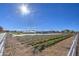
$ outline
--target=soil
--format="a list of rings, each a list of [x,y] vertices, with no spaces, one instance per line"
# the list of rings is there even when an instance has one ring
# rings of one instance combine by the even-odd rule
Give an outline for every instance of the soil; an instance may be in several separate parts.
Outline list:
[[[34,56],[32,49],[32,46],[27,46],[24,44],[23,44],[17,40],[15,40],[17,39],[11,36],[8,36],[6,42],[4,54],[6,56]],[[37,56],[66,56],[69,50],[72,43],[72,41],[73,37],[66,39],[56,44],[46,48],[43,50],[41,51],[43,52],[39,52],[34,55]]]

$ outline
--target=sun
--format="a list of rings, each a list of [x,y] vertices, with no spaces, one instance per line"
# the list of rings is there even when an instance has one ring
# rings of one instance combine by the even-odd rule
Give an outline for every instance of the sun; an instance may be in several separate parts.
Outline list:
[[[19,8],[21,14],[24,15],[30,14],[30,9],[29,11],[28,5],[22,4]]]

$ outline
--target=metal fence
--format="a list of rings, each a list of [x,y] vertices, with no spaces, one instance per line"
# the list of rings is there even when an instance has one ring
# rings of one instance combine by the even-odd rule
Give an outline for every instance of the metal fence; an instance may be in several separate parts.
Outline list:
[[[0,36],[0,56],[2,56],[4,51],[5,41],[6,37],[6,33],[1,33]]]
[[[69,51],[67,56],[76,56],[77,52],[76,54],[77,50],[77,45],[78,39],[78,35],[77,33],[74,37],[74,39]]]

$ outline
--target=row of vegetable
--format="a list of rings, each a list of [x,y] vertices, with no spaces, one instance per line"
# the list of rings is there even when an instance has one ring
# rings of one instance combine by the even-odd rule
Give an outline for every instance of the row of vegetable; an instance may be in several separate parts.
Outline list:
[[[32,45],[34,49],[34,51],[37,50],[41,52],[41,51],[47,47],[48,47],[57,43],[58,42],[59,42],[72,36],[74,35],[72,34],[68,34],[64,35],[60,35],[51,39],[43,40],[39,40],[41,41],[34,43],[29,44]]]

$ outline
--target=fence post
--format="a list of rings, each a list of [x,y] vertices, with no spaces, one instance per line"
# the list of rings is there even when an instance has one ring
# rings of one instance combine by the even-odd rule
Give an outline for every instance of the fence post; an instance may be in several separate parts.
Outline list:
[[[1,33],[0,44],[0,56],[2,56],[4,51],[5,41],[6,37],[6,33]]]
[[[77,45],[78,39],[78,34],[76,34],[74,38],[73,42],[67,55],[68,56],[76,56]]]

